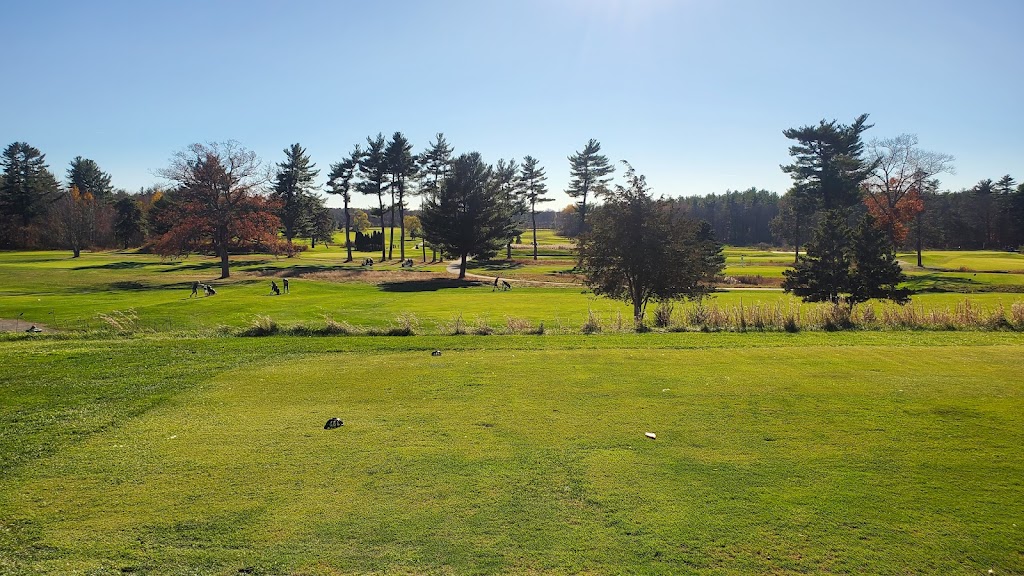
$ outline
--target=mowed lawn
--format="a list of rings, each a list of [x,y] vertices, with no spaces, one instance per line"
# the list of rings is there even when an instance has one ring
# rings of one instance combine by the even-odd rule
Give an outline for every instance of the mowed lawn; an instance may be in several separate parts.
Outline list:
[[[630,325],[631,308],[623,302],[598,297],[581,285],[564,285],[571,277],[572,260],[548,258],[535,265],[528,260],[476,264],[470,269],[482,274],[535,280],[545,275],[560,284],[516,285],[510,292],[495,292],[488,282],[459,282],[438,263],[401,269],[395,260],[368,269],[345,262],[338,248],[319,248],[294,259],[255,255],[233,257],[232,278],[218,280],[219,264],[214,258],[197,256],[178,261],[163,261],[152,255],[113,252],[85,253],[77,260],[62,252],[0,252],[0,319],[20,319],[25,327],[36,323],[60,330],[108,329],[102,316],[133,310],[140,330],[154,332],[213,332],[222,327],[236,329],[249,325],[256,316],[268,316],[282,325],[322,325],[326,317],[363,327],[386,327],[411,318],[420,333],[446,333],[456,321],[470,325],[485,324],[500,332],[511,319],[554,331],[578,331],[593,313],[606,325]],[[952,309],[968,300],[974,306],[988,311],[1000,305],[1007,309],[1024,297],[1021,292],[928,292],[914,295],[912,304],[923,309]],[[758,305],[807,308],[821,305],[801,305],[798,299],[777,289],[738,290],[718,292],[704,304],[721,307]],[[190,298],[192,281],[210,282],[219,291],[215,297]],[[291,294],[274,297],[270,291],[271,279],[280,283],[283,276],[291,277]],[[983,273],[962,281],[988,288]],[[987,274],[1012,281],[1020,274]],[[942,282],[952,282],[950,275],[971,273],[944,273]],[[681,318],[688,306],[679,306],[677,313]],[[750,264],[748,273],[759,269]]]
[[[0,573],[103,574],[591,573],[964,574],[1024,572],[1024,453],[1024,383],[1019,376],[1024,337],[1014,333],[693,334],[509,337],[162,339],[7,342],[0,350],[0,449],[8,466],[0,474]],[[338,431],[322,429],[331,415],[346,421]]]

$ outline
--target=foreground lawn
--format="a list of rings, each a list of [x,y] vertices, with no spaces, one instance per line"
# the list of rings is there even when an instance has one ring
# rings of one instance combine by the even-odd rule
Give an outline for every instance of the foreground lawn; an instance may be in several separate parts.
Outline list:
[[[466,573],[934,573],[938,574],[1021,573],[1024,569],[1019,526],[1023,523],[1024,386],[1018,376],[1024,337],[1011,333],[820,333],[812,334],[658,334],[606,336],[220,339],[7,342],[0,350],[0,456],[7,465],[0,473],[0,572],[209,574]],[[346,421],[338,431],[321,429],[331,415]]]

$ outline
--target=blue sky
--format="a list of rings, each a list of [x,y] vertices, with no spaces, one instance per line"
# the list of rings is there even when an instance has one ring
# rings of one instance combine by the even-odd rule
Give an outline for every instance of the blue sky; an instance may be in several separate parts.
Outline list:
[[[656,194],[676,196],[758,187],[784,193],[790,183],[778,166],[789,161],[783,129],[834,118],[847,123],[865,111],[874,125],[867,138],[916,133],[922,148],[955,155],[956,175],[942,175],[943,187],[956,189],[1008,173],[1024,180],[1024,1],[906,1],[668,0],[294,1],[224,0],[91,2],[36,0],[4,3],[0,39],[7,47],[0,101],[0,142],[26,141],[42,150],[60,178],[75,155],[95,159],[119,187],[134,189],[161,181],[154,174],[175,152],[194,142],[236,139],[270,163],[282,160],[284,147],[299,141],[322,172],[370,134],[403,131],[419,151],[441,130],[460,152],[479,150],[487,161],[533,154],[547,170],[556,208],[567,204],[568,156],[596,137],[611,160],[627,159],[647,177]]]

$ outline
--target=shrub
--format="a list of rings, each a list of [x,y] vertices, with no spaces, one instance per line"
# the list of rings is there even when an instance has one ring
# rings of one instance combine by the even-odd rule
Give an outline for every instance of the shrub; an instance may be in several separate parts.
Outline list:
[[[486,336],[494,333],[494,328],[487,324],[486,320],[480,317],[476,317],[474,324],[473,333],[476,335]]]
[[[272,335],[279,332],[279,326],[271,317],[263,315],[256,315],[251,322],[250,326],[242,330],[238,335],[255,337]]]
[[[674,309],[674,303],[670,300],[663,300],[659,302],[654,314],[655,318],[655,326],[662,328],[667,328],[671,326]]]
[[[510,317],[506,317],[506,333],[511,334],[525,334],[531,332],[531,323],[526,319]]]
[[[581,327],[581,332],[584,334],[592,334],[599,333],[602,328],[600,320],[597,314],[594,313],[593,310],[588,310],[588,318]]]
[[[139,319],[135,309],[128,309],[123,311],[117,310],[113,310],[109,314],[103,313],[99,313],[96,317],[105,324],[108,329],[124,335],[133,334],[139,330]]]
[[[452,317],[451,321],[440,326],[441,332],[452,335],[462,335],[467,334],[465,323],[461,313],[459,313]]]

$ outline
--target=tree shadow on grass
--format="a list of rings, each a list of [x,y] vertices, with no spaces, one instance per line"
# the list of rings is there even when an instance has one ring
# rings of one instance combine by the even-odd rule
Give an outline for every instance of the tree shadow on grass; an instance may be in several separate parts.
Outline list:
[[[909,276],[906,282],[906,287],[917,293],[928,292],[952,292],[963,293],[979,291],[981,289],[990,287],[989,283],[979,282],[971,278],[947,276],[941,273],[928,274]]]
[[[481,282],[465,280],[440,278],[431,278],[433,279],[402,281],[404,282],[386,282],[379,285],[381,290],[387,292],[415,292],[436,291],[444,289],[479,287],[483,285]]]
[[[203,262],[189,264],[179,264],[172,269],[162,270],[162,272],[199,271],[204,270],[215,269],[219,270],[221,266],[220,260]],[[249,266],[265,265],[271,260],[265,259],[253,259],[251,260],[231,260],[230,267],[233,269],[239,269]]]
[[[106,269],[111,270],[134,269],[141,268],[150,265],[155,265],[159,263],[155,262],[122,261],[121,261],[104,264],[81,266],[72,268],[72,270]]]
[[[512,270],[522,268],[523,264],[517,261],[499,260],[494,260],[492,261],[472,261],[468,263],[467,268],[477,271],[481,270],[488,271],[495,271]]]

